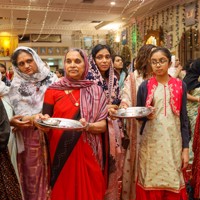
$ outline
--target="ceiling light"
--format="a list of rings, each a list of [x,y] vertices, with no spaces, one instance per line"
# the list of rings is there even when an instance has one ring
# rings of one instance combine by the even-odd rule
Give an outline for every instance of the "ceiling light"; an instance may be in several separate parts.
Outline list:
[[[118,30],[120,28],[121,24],[119,23],[112,23],[108,24],[102,27],[101,30]]]
[[[113,1],[114,2],[111,2],[109,3],[113,6],[117,4]]]

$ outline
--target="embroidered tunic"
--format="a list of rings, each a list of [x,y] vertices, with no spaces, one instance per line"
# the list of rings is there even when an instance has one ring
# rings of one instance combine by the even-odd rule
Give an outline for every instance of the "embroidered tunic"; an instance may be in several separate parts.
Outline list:
[[[172,95],[179,92],[172,88],[170,84],[165,85],[158,83],[152,87],[151,86],[152,91],[148,90],[148,98],[147,95],[147,80],[141,84],[138,93],[138,106],[144,106],[145,99],[149,103],[156,108],[156,117],[152,120],[146,121],[141,140],[139,152],[138,180],[138,184],[145,190],[165,190],[172,191],[178,193],[184,186],[184,182],[181,168],[182,166],[181,155],[182,151],[182,147],[188,147],[189,137],[187,130],[187,119],[187,115],[185,107],[186,99],[186,93],[184,87],[184,92],[180,107],[176,102],[178,94],[174,96]],[[177,106],[171,105],[173,102]],[[180,109],[175,110],[175,107]],[[179,114],[179,110],[180,112],[180,117]]]

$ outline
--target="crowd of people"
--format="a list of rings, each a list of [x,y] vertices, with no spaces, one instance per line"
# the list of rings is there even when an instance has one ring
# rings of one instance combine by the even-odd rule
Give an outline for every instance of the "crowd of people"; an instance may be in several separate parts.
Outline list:
[[[32,48],[22,46],[17,48],[11,56],[12,65],[7,76],[6,65],[0,65],[1,78],[0,85],[0,107],[1,111],[0,126],[0,199],[4,200],[190,200],[200,198],[200,148],[200,128],[200,59],[193,60],[188,64],[187,68],[183,68],[178,60],[173,66],[173,57],[167,48],[146,44],[141,47],[137,53],[137,57],[127,64],[121,55],[112,55],[110,47],[106,45],[96,44],[88,56],[83,50],[76,48],[69,49],[64,56],[63,68],[52,72],[50,68]],[[50,118],[61,118],[79,121],[84,128],[79,130],[53,129],[47,126],[42,126],[37,120],[46,120]],[[123,119],[115,117],[118,109],[126,109],[130,107],[147,107],[151,109],[151,113],[143,118],[133,118]]]

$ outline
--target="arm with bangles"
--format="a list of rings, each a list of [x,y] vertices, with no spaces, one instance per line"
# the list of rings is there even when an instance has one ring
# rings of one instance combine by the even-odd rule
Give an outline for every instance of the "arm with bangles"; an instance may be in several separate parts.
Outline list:
[[[86,122],[86,121],[83,117],[81,120],[80,118],[80,122],[84,125],[82,126],[85,126],[85,130],[90,133],[94,134],[98,134],[106,132],[107,128],[106,120],[105,119],[97,122],[89,123],[91,122]]]

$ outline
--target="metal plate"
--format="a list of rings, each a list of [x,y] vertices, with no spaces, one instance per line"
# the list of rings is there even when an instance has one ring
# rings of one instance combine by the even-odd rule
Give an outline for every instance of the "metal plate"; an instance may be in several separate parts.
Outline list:
[[[119,118],[141,118],[149,115],[152,111],[152,109],[151,108],[143,107],[128,107],[127,109],[121,108],[123,109],[118,109],[117,113],[114,115],[112,116]]]
[[[36,121],[39,124],[43,126],[45,126],[53,129],[57,129],[72,130],[82,130],[86,127],[84,126],[78,121],[69,119],[61,118],[48,118],[47,120],[43,120],[43,121],[40,119]]]

